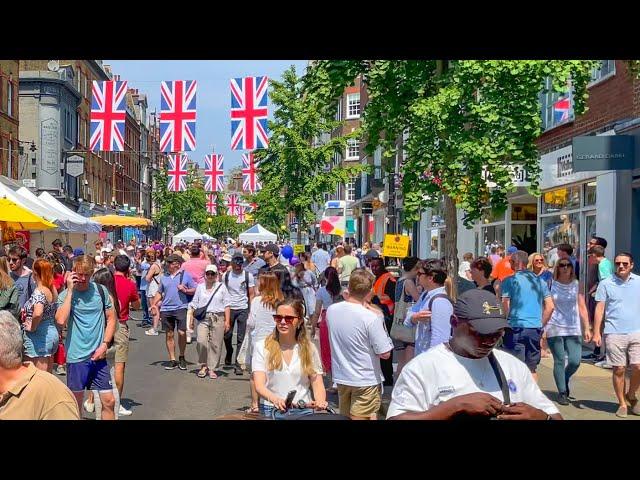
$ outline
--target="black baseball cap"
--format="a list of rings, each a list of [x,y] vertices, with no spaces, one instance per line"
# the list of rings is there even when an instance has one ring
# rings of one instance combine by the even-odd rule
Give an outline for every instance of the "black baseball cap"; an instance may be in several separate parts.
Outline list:
[[[454,307],[454,313],[460,322],[469,322],[478,333],[483,334],[492,334],[503,328],[510,328],[502,310],[502,306],[498,301],[495,295],[486,290],[480,289],[472,289],[460,294]]]
[[[268,251],[272,253],[277,256],[279,255],[280,251],[277,245],[272,243],[269,243],[269,244],[261,248],[261,251]]]

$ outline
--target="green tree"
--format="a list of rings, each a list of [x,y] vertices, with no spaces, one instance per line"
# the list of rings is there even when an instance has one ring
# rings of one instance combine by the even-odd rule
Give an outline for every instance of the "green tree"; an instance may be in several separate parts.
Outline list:
[[[194,168],[189,168],[187,179],[187,190],[183,192],[172,192],[168,190],[168,178],[166,169],[161,170],[155,175],[156,187],[152,193],[152,198],[158,208],[153,220],[165,229],[166,234],[169,229],[174,233],[180,232],[189,226],[201,232],[206,224],[207,213],[206,208],[206,195]]]
[[[285,71],[281,82],[271,80],[270,85],[270,99],[275,108],[274,120],[269,122],[271,136],[268,148],[255,151],[255,157],[259,164],[259,177],[263,188],[256,196],[258,207],[256,218],[266,226],[280,228],[287,212],[293,212],[300,223],[297,242],[301,243],[302,229],[308,229],[309,224],[316,219],[312,208],[313,204],[322,202],[324,193],[335,191],[338,185],[346,183],[363,169],[361,165],[346,167],[330,167],[335,153],[344,154],[346,147],[347,139],[355,137],[358,131],[343,137],[333,137],[322,143],[315,141],[324,133],[330,132],[342,124],[335,121],[320,108],[315,98],[304,94],[302,81],[293,67]]]
[[[461,208],[465,213],[464,222],[466,226],[479,219],[487,209],[505,210],[507,203],[507,194],[515,189],[510,170],[515,165],[524,167],[531,177],[531,192],[538,195],[540,170],[535,141],[542,131],[539,98],[546,78],[550,78],[555,91],[566,92],[569,84],[573,90],[574,108],[577,115],[586,111],[587,87],[593,67],[597,69],[598,61],[547,60],[543,61],[514,60],[502,61],[376,61],[318,61],[310,68],[305,78],[305,90],[329,109],[346,86],[361,74],[370,97],[362,118],[367,140],[366,151],[371,152],[379,145],[383,145],[383,155],[388,158],[394,154],[396,139],[405,131],[410,132],[406,148],[408,159],[403,168],[404,220],[409,225],[418,220],[425,207],[433,206],[443,198],[446,224],[445,251],[451,273],[457,271],[457,230],[456,209]],[[488,189],[483,170],[497,187]]]

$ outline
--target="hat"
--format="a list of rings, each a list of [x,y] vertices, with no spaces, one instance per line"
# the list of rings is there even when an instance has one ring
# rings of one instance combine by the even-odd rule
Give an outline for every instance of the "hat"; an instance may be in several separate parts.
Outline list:
[[[468,321],[479,334],[489,334],[497,332],[500,328],[508,328],[509,325],[503,313],[502,308],[495,295],[486,290],[480,289],[472,289],[460,294],[454,307],[454,313],[460,321]]]
[[[205,273],[208,272],[212,272],[217,273],[218,271],[216,265],[210,264],[211,265],[207,265],[205,269]]]
[[[174,262],[178,262],[182,263],[185,261],[184,260],[181,255],[174,254],[170,254],[172,255],[167,256],[166,261],[167,264]]]
[[[375,250],[371,249],[366,252],[365,257],[370,258],[377,258],[380,256],[378,252]]]
[[[243,264],[245,260],[243,255],[240,253],[234,253],[232,260],[235,263],[237,263],[237,261],[241,261]]]
[[[507,250],[507,254],[512,254],[517,252],[518,250],[518,248],[514,246],[509,246]]]
[[[221,261],[229,262],[229,264],[232,260],[232,258],[230,254],[227,253],[222,256]]]
[[[261,249],[264,251],[267,251],[272,253],[277,256],[278,254],[279,256],[280,251],[277,245],[273,244],[274,243],[270,243]]]
[[[84,250],[81,248],[77,248],[73,250],[73,255],[76,256],[80,256],[84,255]]]

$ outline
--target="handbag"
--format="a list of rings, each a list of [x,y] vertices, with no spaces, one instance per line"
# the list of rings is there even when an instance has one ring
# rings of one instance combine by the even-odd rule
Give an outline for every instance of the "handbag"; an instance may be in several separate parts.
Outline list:
[[[410,327],[405,326],[404,322],[407,312],[415,302],[405,302],[404,281],[395,287],[401,289],[401,294],[399,299],[395,305],[393,323],[390,332],[390,336],[392,339],[406,343],[415,343],[415,334],[416,326]]]
[[[209,306],[214,297],[222,285],[223,284],[220,284],[211,296],[209,300],[205,306],[204,307],[200,307],[194,310],[194,317],[197,321],[201,321],[205,320],[207,311],[207,309]]]

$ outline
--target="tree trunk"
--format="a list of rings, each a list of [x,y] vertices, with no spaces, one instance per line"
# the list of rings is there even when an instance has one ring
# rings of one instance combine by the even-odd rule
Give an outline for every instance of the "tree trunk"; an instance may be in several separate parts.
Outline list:
[[[450,196],[445,194],[444,197],[444,218],[446,226],[444,248],[444,255],[451,282],[451,293],[452,299],[457,298],[457,282],[458,262],[457,239],[457,209],[454,201]]]

